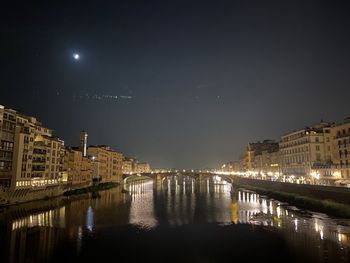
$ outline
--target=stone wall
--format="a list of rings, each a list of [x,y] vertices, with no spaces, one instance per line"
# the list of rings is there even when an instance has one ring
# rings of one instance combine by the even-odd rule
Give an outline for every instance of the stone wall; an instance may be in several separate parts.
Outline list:
[[[350,205],[350,188],[343,187],[325,186],[314,185],[300,184],[277,182],[261,180],[251,179],[238,177],[234,180],[239,184],[244,185],[254,186],[252,187],[258,187],[269,190],[283,191],[284,192],[293,193],[318,199],[328,200],[332,200],[338,202],[348,204]]]

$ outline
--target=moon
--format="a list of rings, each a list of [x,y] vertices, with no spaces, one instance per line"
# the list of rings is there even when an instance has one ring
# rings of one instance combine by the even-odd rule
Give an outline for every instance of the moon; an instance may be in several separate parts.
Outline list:
[[[73,57],[75,60],[79,60],[80,59],[80,55],[78,53],[74,53],[73,56]]]

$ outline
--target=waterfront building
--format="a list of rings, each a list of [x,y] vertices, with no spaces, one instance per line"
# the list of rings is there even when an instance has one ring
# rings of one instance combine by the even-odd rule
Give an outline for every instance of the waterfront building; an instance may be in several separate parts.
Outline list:
[[[122,170],[123,174],[130,174],[134,173],[134,167],[135,159],[127,157],[124,157],[123,161]]]
[[[92,182],[92,161],[88,158],[83,156],[83,152],[76,148],[66,148],[65,151],[64,172],[67,174],[67,186],[74,186],[78,185],[83,186],[89,186]]]
[[[58,138],[52,137],[52,130],[42,126],[42,124],[33,117],[25,115],[15,110],[0,106],[0,186],[2,190],[11,190],[51,186],[59,183],[61,179],[62,175],[64,152],[64,142]]]
[[[221,170],[224,172],[231,172],[240,171],[240,163],[237,161],[234,161],[225,163],[221,166]]]
[[[281,158],[281,170],[284,175],[290,178],[294,178],[302,181],[303,182],[315,182],[320,179],[319,175],[312,173],[312,169],[332,164],[332,139],[330,131],[334,123],[325,122],[321,121],[320,123],[312,125],[303,129],[291,132],[283,136],[280,141],[279,146]]]
[[[247,154],[246,152],[240,156],[238,161],[240,169],[238,169],[242,172],[244,171],[245,173],[248,169],[247,168]]]
[[[137,162],[135,168],[135,173],[150,173],[151,171],[150,165],[149,164],[144,162],[145,163],[141,163]]]
[[[98,146],[89,146],[87,150],[87,154],[92,161],[93,168],[93,180],[101,182],[122,182],[122,174],[123,153],[119,152],[113,150],[109,147],[105,145],[100,145]]]
[[[350,116],[344,120],[344,122],[331,128],[331,133],[333,142],[332,149],[332,156],[334,165],[338,168],[338,172],[340,173],[340,179],[346,179],[350,180]]]
[[[275,148],[271,148],[272,151],[263,151],[259,154],[254,156],[254,171],[258,173],[258,175],[262,176],[263,177],[279,177],[280,175],[280,154],[278,148],[273,147]]]
[[[254,157],[261,154],[263,151],[272,152],[278,151],[278,143],[273,141],[274,140],[264,140],[263,142],[257,141],[259,142],[252,143],[248,143],[246,150],[244,154],[241,158],[241,162],[244,170],[247,171],[254,171],[255,169]]]

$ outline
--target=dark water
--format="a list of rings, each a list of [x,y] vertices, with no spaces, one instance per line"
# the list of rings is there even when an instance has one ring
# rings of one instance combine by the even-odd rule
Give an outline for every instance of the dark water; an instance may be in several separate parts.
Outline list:
[[[78,261],[152,262],[235,262],[239,261],[250,262],[350,262],[350,220],[329,218],[325,215],[301,210],[242,189],[231,189],[231,185],[217,178],[211,178],[198,184],[189,178],[173,177],[155,185],[150,181],[134,183],[127,186],[129,193],[122,193],[120,187],[92,194],[31,203],[8,208],[0,213],[0,242],[1,262]]]

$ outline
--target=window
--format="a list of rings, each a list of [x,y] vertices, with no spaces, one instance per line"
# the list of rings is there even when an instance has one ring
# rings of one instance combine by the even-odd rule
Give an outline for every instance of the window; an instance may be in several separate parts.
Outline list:
[[[319,138],[317,136],[315,139],[315,142],[319,142]]]
[[[320,146],[318,145],[316,145],[316,151],[320,151]]]

